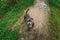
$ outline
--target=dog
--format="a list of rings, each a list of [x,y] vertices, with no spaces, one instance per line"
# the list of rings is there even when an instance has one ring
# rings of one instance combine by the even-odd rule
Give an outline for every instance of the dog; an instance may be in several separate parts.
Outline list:
[[[28,8],[24,17],[24,21],[25,21],[27,26],[27,30],[30,31],[34,26],[33,18],[32,18],[26,13],[30,10]]]

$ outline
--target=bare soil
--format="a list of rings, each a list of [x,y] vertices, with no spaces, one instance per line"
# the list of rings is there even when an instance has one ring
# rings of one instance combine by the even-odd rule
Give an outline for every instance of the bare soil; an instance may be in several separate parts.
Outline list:
[[[49,36],[48,31],[48,27],[49,15],[49,9],[50,11],[49,7],[45,2],[45,0],[36,0],[35,5],[31,7],[28,8],[30,9],[28,13],[33,19],[35,24],[35,25],[34,29],[32,29],[36,31],[38,36],[37,40],[48,40],[46,38]],[[30,38],[32,34],[33,36],[33,31],[30,32]],[[43,39],[44,36],[45,39]],[[32,40],[34,39],[29,39]],[[28,32],[27,33],[28,35]],[[42,37],[42,38],[41,39],[41,37]]]
[[[20,39],[17,40],[49,40],[47,38],[49,35],[48,28],[49,16],[49,11],[50,11],[49,7],[45,2],[45,0],[35,0],[35,4],[31,7],[28,8],[30,9],[28,13],[29,14],[32,19],[33,17],[33,20],[35,24],[33,29],[31,30],[33,31],[28,31],[30,32],[26,31],[26,26],[25,24],[24,28],[21,29],[20,27],[21,30],[19,32],[23,31],[25,33],[23,38],[23,35],[20,36]],[[18,22],[19,22],[19,21],[18,20]],[[18,23],[17,22],[17,24],[18,24]]]

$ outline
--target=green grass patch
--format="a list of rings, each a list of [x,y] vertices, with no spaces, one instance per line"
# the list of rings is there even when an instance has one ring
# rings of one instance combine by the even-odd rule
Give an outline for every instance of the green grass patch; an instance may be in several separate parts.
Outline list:
[[[53,6],[59,9],[60,9],[60,0],[48,0],[50,6]]]
[[[9,10],[8,12],[6,12],[7,14],[3,16],[3,18],[0,18],[0,40],[16,40],[15,38],[17,37],[18,34],[18,31],[17,30],[19,30],[18,28],[17,30],[8,32],[8,28],[11,27],[11,25],[13,25],[18,20],[19,17],[21,17],[23,14],[22,11],[28,7],[31,6],[34,4],[34,0],[20,0],[20,3],[18,5],[15,5],[13,8],[11,8],[11,10]],[[7,35],[5,33],[7,33]],[[5,38],[5,37],[7,37]],[[2,11],[3,12],[3,11]],[[6,39],[7,38],[7,39]]]
[[[50,11],[51,9],[50,14],[51,15],[50,22],[49,30],[50,32],[50,36],[49,40],[60,40],[60,0],[48,0],[48,2],[50,6]]]
[[[50,39],[48,40],[60,40],[60,7],[59,3],[60,5],[60,0],[50,0],[49,3],[51,12],[50,10],[50,14],[51,16],[50,19],[50,24],[49,28],[50,34]]]
[[[58,9],[55,7],[51,7],[51,17],[50,24],[51,22],[50,28],[50,32],[52,37],[53,38],[49,40],[60,40],[59,38],[60,34],[59,36],[60,32],[60,14],[58,13],[60,13],[59,9]]]

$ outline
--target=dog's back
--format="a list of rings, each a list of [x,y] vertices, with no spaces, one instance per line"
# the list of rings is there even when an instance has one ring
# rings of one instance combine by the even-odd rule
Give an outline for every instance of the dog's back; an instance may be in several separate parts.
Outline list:
[[[24,19],[25,21],[30,18],[29,14],[28,13],[29,9],[28,8],[24,17]]]

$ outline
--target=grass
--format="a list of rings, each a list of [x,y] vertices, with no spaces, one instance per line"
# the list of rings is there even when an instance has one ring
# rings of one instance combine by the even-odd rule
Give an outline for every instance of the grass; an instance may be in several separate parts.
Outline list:
[[[59,4],[60,1],[59,0],[55,1],[57,0],[50,0],[49,3],[51,12],[50,10],[50,14],[51,16],[50,19],[50,24],[49,28],[50,34],[50,39],[48,40],[60,40],[60,4],[59,6],[60,2]]]
[[[20,4],[16,5],[12,9],[8,11],[7,14],[3,16],[3,18],[0,18],[0,40],[17,40],[16,37],[18,37],[17,35],[18,35],[18,31],[19,29],[17,29],[13,31],[10,31],[7,29],[12,26],[11,25],[13,25],[18,20],[18,18],[22,16],[22,11],[23,11],[23,9],[26,9],[27,7],[32,6],[34,2],[34,0],[20,0],[21,3]],[[5,37],[7,37],[5,38]],[[6,35],[7,34],[7,35]],[[7,39],[6,39],[7,38]]]
[[[51,23],[50,27],[50,31],[52,38],[51,40],[60,40],[59,35],[60,37],[59,33],[60,35],[60,24],[59,26],[60,22],[60,17],[59,19],[60,15],[59,13],[60,13],[59,9],[55,8],[56,7],[51,7],[51,18],[50,23]]]

